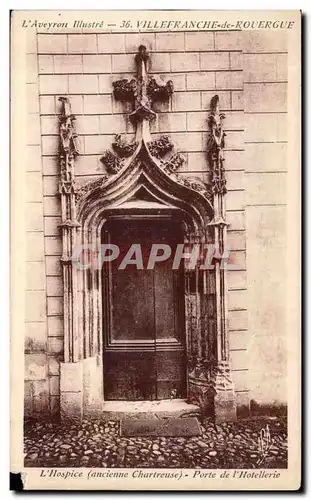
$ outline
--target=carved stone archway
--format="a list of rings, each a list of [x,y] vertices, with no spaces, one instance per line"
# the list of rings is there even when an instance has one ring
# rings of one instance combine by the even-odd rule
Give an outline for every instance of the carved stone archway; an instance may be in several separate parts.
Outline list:
[[[106,165],[107,172],[79,189],[74,184],[74,159],[78,152],[78,143],[74,128],[74,120],[68,99],[62,97],[63,107],[60,128],[60,144],[62,216],[64,300],[64,362],[61,366],[61,414],[63,418],[80,418],[84,415],[104,410],[103,371],[103,308],[102,275],[98,265],[81,271],[81,255],[78,250],[81,246],[99,249],[101,242],[101,230],[103,225],[116,210],[127,213],[129,200],[138,199],[142,189],[154,203],[143,207],[147,214],[156,205],[158,211],[177,212],[184,229],[184,242],[190,251],[203,245],[215,244],[217,249],[214,255],[212,269],[206,269],[200,260],[191,269],[190,260],[186,260],[185,275],[185,310],[187,361],[188,401],[199,404],[203,412],[214,413],[217,420],[236,417],[235,395],[230,372],[227,332],[226,271],[221,264],[221,255],[225,248],[226,235],[225,208],[225,183],[222,152],[224,144],[224,135],[222,127],[223,115],[219,113],[218,96],[212,99],[209,121],[208,159],[210,166],[211,178],[209,184],[203,183],[201,179],[183,176],[176,171],[185,160],[180,153],[172,153],[173,145],[167,135],[153,141],[150,132],[150,121],[156,116],[151,106],[155,101],[168,99],[173,91],[173,82],[160,86],[155,79],[147,77],[149,58],[145,48],[141,45],[136,56],[137,79],[114,82],[114,98],[133,102],[133,110],[130,117],[136,128],[135,141],[127,145],[118,134],[113,145],[114,152],[106,151],[101,161]],[[131,206],[134,211],[140,208],[132,201]],[[82,263],[87,264],[87,258],[84,254]]]

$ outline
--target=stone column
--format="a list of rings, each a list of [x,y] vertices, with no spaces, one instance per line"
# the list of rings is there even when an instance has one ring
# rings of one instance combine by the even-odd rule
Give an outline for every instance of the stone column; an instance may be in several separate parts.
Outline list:
[[[208,121],[210,131],[208,141],[208,155],[211,172],[211,183],[213,194],[214,218],[210,224],[214,229],[214,234],[215,252],[214,256],[216,295],[216,325],[217,342],[216,365],[213,384],[215,392],[214,403],[214,409],[216,421],[228,420],[236,418],[236,401],[230,366],[228,339],[228,322],[226,270],[226,261],[222,258],[226,249],[227,233],[226,210],[225,203],[226,185],[224,165],[223,149],[225,145],[225,134],[223,130],[223,122],[225,115],[219,111],[219,98],[216,94],[211,101],[211,109]]]
[[[74,126],[75,118],[71,111],[71,107],[68,98],[62,97],[58,99],[62,102],[62,113],[60,119],[60,147],[59,151],[60,157],[60,178],[59,191],[61,198],[62,221],[61,225],[62,233],[62,244],[63,248],[61,260],[63,271],[64,299],[64,363],[61,363],[60,384],[60,400],[61,418],[78,420],[82,418],[83,365],[81,358],[78,339],[77,311],[77,283],[76,268],[73,264],[72,257],[76,242],[76,231],[80,224],[76,221],[75,196],[76,192],[74,176],[74,158],[79,153],[78,146],[78,140]]]

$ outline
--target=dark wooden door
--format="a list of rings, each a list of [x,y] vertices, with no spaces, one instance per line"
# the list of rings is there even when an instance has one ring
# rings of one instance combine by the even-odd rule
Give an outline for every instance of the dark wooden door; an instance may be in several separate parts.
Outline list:
[[[183,268],[173,271],[172,266],[176,245],[183,241],[180,225],[169,220],[134,220],[114,219],[104,228],[103,241],[118,245],[120,252],[119,258],[103,267],[104,324],[104,376],[105,398],[109,400],[149,400],[185,397],[185,349]],[[152,270],[147,268],[152,243],[169,244],[172,252],[170,258],[162,262],[157,262]],[[123,270],[118,267],[131,247],[133,251],[133,244],[139,246],[132,256],[132,260],[136,264],[129,264]]]

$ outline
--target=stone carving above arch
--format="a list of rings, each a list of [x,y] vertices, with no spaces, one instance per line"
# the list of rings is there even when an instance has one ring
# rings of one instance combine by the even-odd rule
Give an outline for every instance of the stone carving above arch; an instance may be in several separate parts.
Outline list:
[[[153,103],[159,100],[164,101],[169,99],[173,92],[173,82],[169,81],[164,85],[158,84],[154,77],[150,78],[147,71],[149,60],[149,54],[144,46],[140,46],[135,59],[137,66],[137,79],[127,80],[123,79],[113,83],[115,99],[133,102],[134,109],[130,116],[136,127],[135,141],[128,143],[122,138],[121,134],[117,134],[112,145],[113,151],[109,150],[105,151],[101,159],[102,163],[106,166],[108,177],[118,175],[118,179],[122,184],[122,178],[117,174],[121,173],[124,177],[126,169],[133,170],[133,164],[140,159],[143,170],[148,162],[148,177],[155,184],[162,174],[169,177],[171,182],[167,184],[168,194],[175,196],[181,186],[197,193],[209,202],[209,215],[212,211],[212,191],[202,180],[192,176],[179,175],[178,171],[186,160],[181,153],[173,151],[174,145],[168,135],[163,135],[153,140],[150,131],[150,121],[154,119],[156,115],[152,108]],[[84,197],[90,196],[93,185],[97,192],[99,186],[104,189],[110,184],[109,178],[105,175],[102,181],[96,180],[86,186],[82,186],[77,193],[77,201],[81,202]],[[192,197],[188,195],[186,199]]]

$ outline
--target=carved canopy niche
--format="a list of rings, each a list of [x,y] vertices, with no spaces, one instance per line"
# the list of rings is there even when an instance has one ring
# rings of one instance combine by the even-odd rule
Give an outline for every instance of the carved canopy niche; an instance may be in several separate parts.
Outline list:
[[[103,154],[102,161],[106,167],[106,173],[77,189],[74,182],[74,159],[78,152],[73,116],[67,99],[63,98],[63,111],[60,128],[60,141],[62,216],[63,249],[64,309],[65,363],[73,363],[95,355],[100,358],[103,351],[102,309],[102,279],[100,270],[94,266],[85,271],[79,271],[73,262],[74,250],[81,244],[100,248],[102,227],[113,213],[130,213],[141,209],[141,204],[134,203],[141,198],[150,200],[142,209],[146,214],[156,206],[158,211],[176,212],[184,229],[184,241],[186,245],[216,243],[220,251],[214,255],[214,270],[201,270],[199,261],[194,269],[185,268],[185,308],[187,343],[188,379],[188,400],[199,403],[203,410],[216,409],[218,398],[222,394],[219,414],[221,419],[223,404],[234,416],[235,405],[228,357],[225,272],[220,265],[219,253],[224,250],[226,230],[224,196],[226,192],[222,151],[224,144],[224,136],[222,124],[224,116],[219,111],[219,101],[217,96],[212,100],[209,121],[210,132],[208,142],[207,158],[210,168],[210,181],[207,185],[199,178],[178,174],[185,160],[181,154],[173,151],[174,145],[166,134],[154,140],[150,133],[150,122],[157,115],[152,108],[155,101],[169,99],[173,91],[173,81],[162,85],[153,77],[148,77],[149,56],[144,46],[140,46],[136,56],[137,78],[130,81],[124,79],[113,83],[113,93],[115,99],[131,102],[133,107],[130,117],[136,128],[135,140],[130,144],[117,135],[111,149]]]

